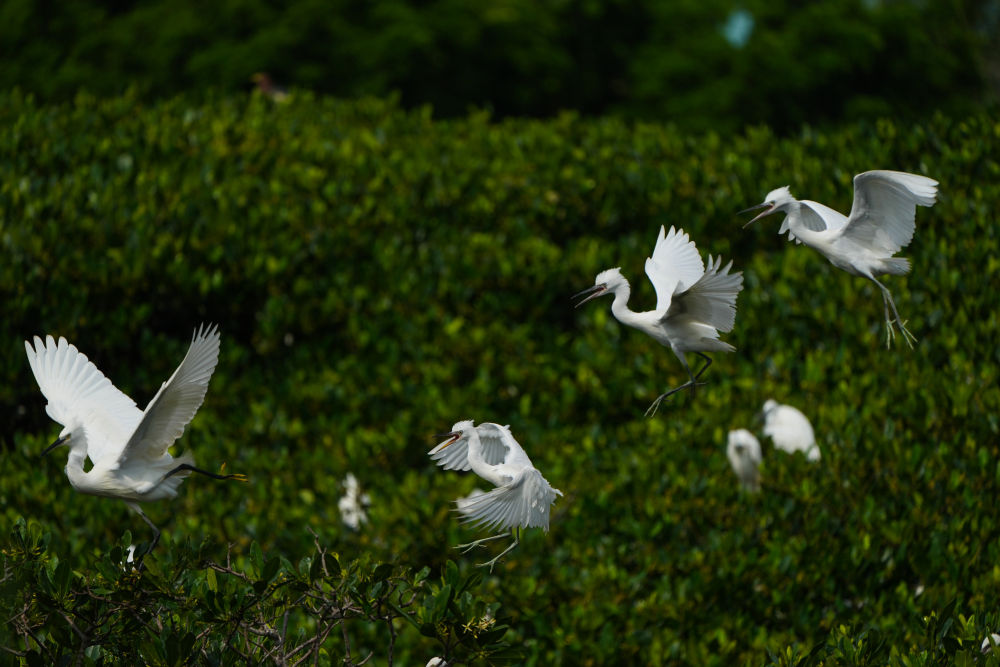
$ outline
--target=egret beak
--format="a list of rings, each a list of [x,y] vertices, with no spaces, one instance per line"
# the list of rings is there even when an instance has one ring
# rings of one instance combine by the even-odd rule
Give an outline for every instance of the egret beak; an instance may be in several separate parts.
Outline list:
[[[601,296],[607,293],[607,288],[605,284],[598,284],[584,290],[570,297],[573,299],[584,296],[586,297],[577,303],[575,307],[577,308],[591,300]]]
[[[743,226],[744,229],[754,222],[775,212],[776,208],[773,203],[766,202],[753,206],[738,212],[738,216],[753,211],[761,209],[766,209],[752,219]]]
[[[47,454],[54,449],[63,444],[70,438],[70,434],[66,436],[55,441],[42,452],[41,457]]]
[[[445,438],[449,439],[445,442],[440,444],[437,449],[440,450],[445,448],[455,443],[461,438],[462,434],[459,432],[451,432],[443,434],[435,434],[435,438]]]

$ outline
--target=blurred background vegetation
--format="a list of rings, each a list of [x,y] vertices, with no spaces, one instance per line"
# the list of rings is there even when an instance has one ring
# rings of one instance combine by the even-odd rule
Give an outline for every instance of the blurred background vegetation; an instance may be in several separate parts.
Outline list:
[[[996,3],[491,3],[373,3],[59,4],[7,2],[0,7],[0,81],[0,361],[2,609],[0,648],[26,664],[164,664],[364,660],[418,665],[439,654],[456,664],[999,664],[978,647],[1000,625],[1000,524],[994,508],[1000,485],[997,312],[1000,127],[990,99]],[[73,494],[59,455],[37,456],[56,434],[24,357],[23,341],[35,334],[65,335],[142,406],[172,371],[202,320],[221,324],[223,350],[204,405],[179,444],[203,466],[248,473],[249,486],[188,479],[176,500],[146,508],[165,536],[139,573],[124,548],[149,540],[144,525],[119,502]],[[777,186],[847,211],[853,174],[876,167],[924,173],[942,182],[939,203],[918,211],[911,274],[888,282],[919,345],[885,351],[880,296],[870,286],[777,235],[776,219],[743,231],[735,213]],[[657,393],[684,380],[670,352],[612,319],[606,301],[577,311],[569,298],[603,269],[621,265],[639,310],[656,303],[642,268],[661,224],[683,226],[704,253],[722,254],[746,274],[729,355],[718,355],[697,398],[677,396],[651,421],[641,415]],[[465,418],[509,424],[540,470],[561,491],[549,535],[534,531],[488,576],[450,548],[480,534],[459,525],[450,504],[484,482],[436,469],[426,455],[436,433]],[[762,494],[742,494],[724,456],[726,431],[748,427],[767,397],[798,406],[812,419],[824,460],[814,465],[765,445]],[[337,510],[350,472],[370,498],[366,521],[352,529]],[[248,76],[264,69],[293,88],[284,102],[249,91]]]
[[[287,85],[340,96],[399,94],[405,108],[430,104],[440,116],[464,115],[470,107],[487,108],[497,115],[548,116],[563,109],[673,122],[690,129],[733,130],[749,123],[765,123],[782,133],[802,125],[887,115],[908,120],[933,110],[968,112],[1000,92],[1000,3],[996,0],[823,0],[807,2],[784,0],[495,0],[485,3],[475,0],[226,0],[210,3],[182,0],[48,2],[36,0],[8,0],[0,6],[0,90],[17,86],[50,100],[69,99],[82,88],[101,95],[115,95],[134,85],[145,99],[199,91],[245,89],[252,74],[262,70]]]

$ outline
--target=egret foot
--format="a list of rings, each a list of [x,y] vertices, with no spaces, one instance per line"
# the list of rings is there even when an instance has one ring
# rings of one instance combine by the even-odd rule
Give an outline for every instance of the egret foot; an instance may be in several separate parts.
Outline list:
[[[917,338],[905,327],[907,321],[897,322],[896,323],[904,339],[908,345],[910,349],[913,349],[914,347],[913,343],[917,342]]]
[[[460,553],[464,554],[470,551],[476,547],[495,540],[510,537],[505,533],[474,541],[470,543],[456,545],[454,548],[463,550]]]
[[[693,382],[689,381],[689,382],[662,394],[658,396],[647,410],[645,416],[650,418],[654,416],[660,403],[666,398],[682,390],[690,387],[692,395],[694,395],[696,386],[703,386],[708,383],[702,382]]]
[[[886,324],[887,330],[886,339],[887,349],[891,349],[891,345],[895,340],[895,334],[894,327],[899,329],[899,332],[910,349],[914,348],[913,343],[917,342],[917,339],[905,326],[908,321],[902,321],[886,319]]]
[[[497,556],[489,561],[483,563],[477,564],[477,567],[489,567],[490,574],[492,573],[494,565],[505,555],[519,545],[519,537],[514,537],[514,541],[502,552]]]

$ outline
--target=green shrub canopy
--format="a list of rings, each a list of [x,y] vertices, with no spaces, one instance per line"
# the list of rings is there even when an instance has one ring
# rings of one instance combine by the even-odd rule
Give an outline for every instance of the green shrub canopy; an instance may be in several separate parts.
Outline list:
[[[492,122],[485,113],[444,121],[376,99],[343,102],[297,93],[284,105],[263,98],[170,99],[147,106],[130,95],[47,106],[15,93],[0,98],[0,418],[6,463],[0,480],[4,541],[2,646],[33,664],[72,659],[167,664],[274,660],[279,645],[342,660],[347,638],[353,658],[421,665],[430,657],[543,664],[796,664],[806,656],[851,664],[927,664],[978,657],[981,638],[999,626],[1000,528],[993,509],[1000,479],[997,312],[1000,125],[987,114],[906,124],[878,121],[783,139],[760,127],[735,136],[683,133],[670,126],[578,117]],[[178,445],[210,470],[222,463],[251,477],[247,486],[189,478],[175,501],[146,507],[165,535],[141,574],[126,564],[125,546],[146,541],[145,526],[118,501],[73,495],[58,456],[36,456],[56,433],[25,360],[22,341],[36,334],[65,335],[142,407],[172,370],[200,321],[220,324],[222,353],[204,405]],[[835,269],[814,251],[786,242],[771,219],[745,231],[735,213],[779,186],[847,212],[853,174],[876,167],[923,173],[941,181],[939,203],[918,210],[910,276],[887,279],[918,346],[884,350],[881,298],[871,284]],[[612,319],[606,303],[575,311],[569,297],[614,265],[632,280],[634,308],[652,307],[656,296],[641,270],[661,224],[684,227],[704,253],[723,254],[745,276],[729,355],[718,355],[695,399],[677,394],[649,421],[641,414],[655,395],[685,379],[669,351]],[[483,483],[472,475],[440,472],[426,455],[436,434],[461,418],[510,424],[537,467],[560,490],[548,535],[535,530],[485,579],[449,547],[479,535],[456,522],[451,503]],[[823,457],[818,465],[764,446],[761,494],[742,494],[724,454],[729,429],[756,427],[753,417],[770,397],[800,407],[812,421]],[[348,471],[371,497],[367,524],[343,526],[336,506]]]

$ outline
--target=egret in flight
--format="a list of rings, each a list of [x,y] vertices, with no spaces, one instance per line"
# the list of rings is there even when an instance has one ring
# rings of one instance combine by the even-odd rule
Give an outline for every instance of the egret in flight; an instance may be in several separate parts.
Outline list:
[[[813,462],[820,461],[821,453],[816,443],[813,428],[807,417],[799,410],[793,406],[780,404],[769,398],[764,404],[762,412],[764,420],[764,434],[772,439],[776,448],[789,453],[800,451],[804,452],[808,461]]]
[[[752,492],[760,491],[760,478],[759,467],[762,461],[762,453],[759,441],[751,432],[745,429],[730,430],[727,439],[727,457],[743,488]]]
[[[472,471],[497,487],[488,492],[469,496],[457,504],[457,509],[466,521],[492,529],[510,529],[513,542],[495,558],[479,565],[492,569],[496,562],[519,544],[521,528],[539,527],[548,532],[551,506],[562,492],[552,487],[532,464],[528,456],[510,432],[509,427],[493,423],[481,423],[477,428],[471,420],[457,422],[450,432],[439,436],[447,439],[428,452],[432,459],[445,470]],[[508,537],[507,532],[457,546],[464,553],[487,542]]]
[[[147,523],[154,533],[148,552],[156,545],[161,533],[140,508],[139,503],[175,497],[184,478],[195,472],[217,479],[247,480],[243,474],[218,475],[195,467],[193,457],[189,454],[174,458],[167,450],[182,433],[202,403],[218,359],[220,338],[217,328],[200,327],[195,333],[187,354],[172,376],[164,383],[144,411],[140,411],[133,400],[115,387],[76,347],[60,336],[58,343],[49,335],[44,342],[36,335],[33,346],[26,341],[25,346],[30,367],[47,402],[46,412],[54,420],[64,426],[57,439],[43,454],[61,446],[70,447],[65,472],[73,488],[80,493],[121,499]],[[89,456],[93,467],[87,472],[83,466]]]
[[[719,331],[728,332],[734,327],[737,295],[742,290],[743,272],[729,273],[733,261],[721,268],[722,257],[714,259],[709,254],[707,266],[703,263],[695,245],[683,230],[670,229],[667,234],[662,225],[652,256],[646,260],[645,269],[657,293],[656,310],[635,313],[626,306],[630,295],[630,285],[618,268],[608,269],[597,275],[594,286],[577,294],[573,298],[586,297],[577,303],[577,308],[590,300],[613,293],[612,314],[620,322],[643,331],[662,344],[671,348],[688,373],[689,381],[660,395],[645,413],[649,416],[654,415],[661,401],[674,393],[689,387],[693,395],[698,380],[713,361],[703,352],[710,351],[734,351],[734,346],[719,340]],[[685,358],[685,352],[692,352],[703,359],[704,365],[694,374]]]
[[[902,248],[910,244],[915,230],[915,206],[933,206],[937,193],[937,181],[919,175],[895,171],[877,170],[860,173],[854,177],[854,198],[850,215],[846,216],[822,204],[812,201],[794,199],[787,186],[773,190],[767,194],[763,203],[745,210],[740,213],[765,209],[744,226],[777,212],[787,214],[778,233],[789,232],[789,239],[808,245],[821,253],[836,267],[871,281],[882,291],[887,329],[886,342],[889,348],[895,336],[894,323],[911,349],[916,340],[900,318],[890,292],[875,276],[882,275],[904,275],[910,271],[908,259],[892,257]],[[890,307],[894,318],[890,318]]]

